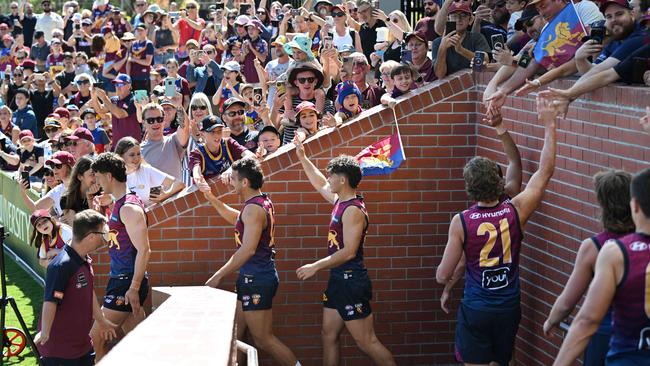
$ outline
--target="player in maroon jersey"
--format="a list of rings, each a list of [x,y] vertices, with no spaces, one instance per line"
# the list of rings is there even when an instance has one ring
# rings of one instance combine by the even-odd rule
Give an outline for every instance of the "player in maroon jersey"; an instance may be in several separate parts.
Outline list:
[[[219,200],[213,193],[203,177],[199,177],[198,186],[210,203],[226,221],[235,226],[235,241],[237,249],[233,256],[206,282],[207,287],[218,287],[224,277],[238,270],[239,274],[236,289],[238,299],[237,318],[237,338],[242,340],[245,332],[248,328],[257,346],[270,354],[278,364],[289,366],[301,365],[292,351],[273,334],[272,325],[272,301],[278,287],[279,281],[274,260],[274,212],[273,205],[269,197],[261,192],[263,184],[263,173],[259,162],[253,158],[243,158],[233,163],[229,183],[244,204],[240,212]]]
[[[317,261],[298,268],[296,272],[299,279],[304,280],[313,277],[319,270],[330,269],[330,275],[328,286],[323,295],[323,326],[322,330],[323,348],[323,364],[327,366],[339,364],[340,353],[339,346],[339,335],[345,325],[360,349],[371,357],[375,364],[385,366],[396,365],[392,355],[378,339],[375,334],[370,302],[372,295],[372,287],[363,260],[363,245],[368,226],[368,216],[362,196],[357,195],[356,189],[362,178],[361,168],[353,157],[343,155],[331,160],[327,168],[327,179],[306,156],[302,143],[296,137],[294,141],[297,155],[310,182],[327,201],[334,204],[328,234],[328,256]]]
[[[636,232],[615,240],[608,240],[598,254],[594,278],[590,287],[583,305],[572,323],[554,364],[555,366],[572,365],[577,357],[582,353],[591,337],[596,332],[611,303],[612,313],[612,327],[613,331],[607,358],[607,366],[638,366],[650,364],[650,169],[645,169],[633,177],[630,190],[632,218],[636,227]]]
[[[454,216],[450,225],[448,240],[442,260],[436,274],[437,283],[448,285],[458,280],[454,275],[454,271],[464,254],[467,262],[464,297],[458,311],[458,321],[456,329],[456,346],[459,354],[465,364],[487,365],[494,361],[504,366],[510,361],[520,318],[518,260],[524,225],[541,202],[543,194],[554,171],[556,150],[556,120],[558,113],[551,100],[538,96],[537,107],[540,119],[545,125],[545,137],[538,170],[531,177],[525,189],[510,200],[501,200],[504,190],[504,180],[499,173],[499,167],[495,162],[483,157],[475,157],[468,162],[463,173],[468,194],[477,204]]]
[[[619,170],[611,170],[597,173],[594,178],[596,196],[602,211],[601,216],[604,231],[583,241],[580,246],[577,254],[573,271],[564,289],[555,302],[543,327],[545,334],[551,337],[551,330],[568,316],[582,298],[593,278],[598,253],[607,240],[620,238],[634,231],[635,227],[630,210],[630,195],[629,188],[632,177],[629,173]],[[583,366],[601,366],[605,364],[605,358],[609,348],[609,344],[612,331],[611,324],[611,309],[603,319],[599,328],[586,349],[583,361]]]
[[[504,188],[504,192],[499,200],[509,200],[521,192],[522,176],[522,166],[520,154],[517,146],[507,129],[500,114],[494,114],[491,119],[486,118],[482,121],[494,128],[497,135],[502,144],[503,149],[508,161],[508,165],[506,169]],[[457,281],[450,281],[444,288],[440,298],[440,302],[442,310],[449,314],[448,304],[451,294],[451,290]],[[466,261],[465,261],[464,253],[454,272],[453,279],[460,279],[465,270]],[[499,172],[501,175],[501,168]]]

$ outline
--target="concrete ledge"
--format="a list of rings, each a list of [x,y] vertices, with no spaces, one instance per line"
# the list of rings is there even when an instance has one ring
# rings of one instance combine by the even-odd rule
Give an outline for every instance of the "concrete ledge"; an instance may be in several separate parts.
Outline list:
[[[147,365],[168,366],[223,365],[234,365],[236,360],[235,314],[236,310],[236,294],[203,286],[189,286],[185,287],[155,287],[152,292],[154,312],[123,339],[98,364],[102,366]]]

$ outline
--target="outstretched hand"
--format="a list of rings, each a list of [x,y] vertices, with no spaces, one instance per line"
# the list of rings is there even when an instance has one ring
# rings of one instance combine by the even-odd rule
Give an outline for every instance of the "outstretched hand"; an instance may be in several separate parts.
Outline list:
[[[646,107],[646,115],[642,117],[641,116],[640,123],[642,127],[645,131],[646,133],[650,134],[650,107]]]

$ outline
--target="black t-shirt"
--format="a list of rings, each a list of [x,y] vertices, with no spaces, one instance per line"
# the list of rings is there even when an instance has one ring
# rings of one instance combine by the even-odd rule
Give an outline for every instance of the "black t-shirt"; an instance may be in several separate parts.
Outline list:
[[[12,110],[13,111],[17,110],[18,108],[15,102],[15,98],[16,92],[19,88],[25,88],[25,84],[23,84],[19,86],[13,82],[8,85],[7,94],[7,99],[8,103],[7,103]]]
[[[27,165],[31,167],[35,166],[38,162],[39,158],[44,157],[44,149],[38,146],[34,146],[32,150],[33,151],[29,151],[19,148],[17,152],[20,157],[20,162]],[[43,175],[43,169],[41,168],[36,172],[32,175],[42,179]]]
[[[11,154],[15,154],[17,151],[16,146],[12,143],[10,138],[5,135],[0,131],[0,148],[4,153]],[[0,170],[11,171],[15,171],[18,169],[18,165],[11,165],[7,163],[4,159],[0,158]]]
[[[73,71],[69,73],[64,70],[58,74],[57,74],[55,78],[58,83],[61,87],[61,89],[64,89],[73,82],[76,75],[77,74]]]
[[[620,80],[628,84],[637,83],[644,83],[643,79],[643,75],[645,71],[650,69],[648,61],[650,57],[650,43],[640,48],[631,54],[629,56],[614,67],[614,71],[619,75]],[[635,60],[637,59],[645,59],[643,60]]]
[[[23,27],[24,42],[26,46],[30,47],[33,43],[33,39],[37,20],[35,16],[31,16],[25,15],[21,23]]]
[[[44,121],[47,116],[53,112],[53,108],[54,94],[51,89],[46,89],[45,91],[41,92],[37,90],[32,91],[31,102],[37,121],[38,126],[41,131],[41,136],[45,136],[43,129]]]
[[[251,151],[255,152],[257,148],[258,142],[257,144],[257,139],[258,131],[251,131],[249,128],[245,127],[245,131],[238,135],[230,135],[234,140],[242,146]]]
[[[386,27],[386,24],[381,20],[377,20],[372,28],[366,23],[362,24],[359,33],[360,38],[364,54],[370,63],[370,54],[374,52],[374,47],[376,42],[377,36],[376,29],[382,27]]]
[[[74,47],[77,52],[82,52],[84,53],[90,58],[94,57],[94,54],[92,53],[91,46],[91,41],[90,41],[85,38],[75,38],[75,45]]]

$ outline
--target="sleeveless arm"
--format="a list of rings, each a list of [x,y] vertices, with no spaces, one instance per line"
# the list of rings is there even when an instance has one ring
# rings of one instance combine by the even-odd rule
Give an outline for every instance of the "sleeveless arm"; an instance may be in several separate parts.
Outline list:
[[[331,192],[329,183],[328,183],[326,178],[310,160],[306,157],[303,142],[296,138],[295,137],[293,142],[296,146],[296,153],[309,180],[312,185],[328,202],[333,203],[338,199],[337,195]]]
[[[519,214],[520,223],[523,227],[542,200],[543,195],[552,176],[555,168],[557,142],[556,139],[556,117],[558,112],[553,105],[551,100],[538,97],[537,102],[537,109],[540,116],[540,120],[545,122],[545,134],[544,145],[542,150],[538,169],[531,177],[523,192],[513,198],[512,202]]]
[[[617,285],[624,270],[624,260],[622,251],[614,241],[609,241],[600,252],[597,258],[595,276],[584,303],[573,322],[558,354],[553,366],[573,365],[574,361],[582,354],[590,339],[597,329],[608,309],[616,292]]]
[[[134,204],[126,204],[121,207],[119,214],[133,245],[137,249],[137,254],[135,260],[134,272],[131,281],[131,285],[125,296],[127,301],[132,305],[134,314],[138,314],[140,306],[139,299],[137,294],[146,271],[151,252],[150,247],[145,212],[141,207]],[[135,292],[132,297],[128,295]]]
[[[463,255],[463,247],[464,233],[459,213],[452,218],[449,229],[448,239],[441,262],[436,271],[436,281],[440,284],[447,285],[453,280],[452,275],[456,267],[459,263]]]
[[[362,235],[367,223],[366,217],[358,207],[354,206],[349,206],[344,212],[341,219],[343,226],[343,236],[345,239],[345,246],[340,250],[331,255],[310,264],[303,266],[296,271],[299,279],[304,280],[311,277],[321,270],[334,268],[343,264],[348,261],[352,260],[355,256],[360,244]]]
[[[571,313],[586,291],[591,283],[598,252],[591,239],[585,239],[581,244],[576,258],[574,268],[567,283],[565,288],[555,302],[544,325],[544,330],[547,335],[551,328],[556,326]]]
[[[241,219],[244,224],[245,230],[241,245],[230,258],[225,265],[216,272],[208,282],[218,285],[224,277],[237,270],[249,260],[254,255],[263,230],[266,226],[266,212],[261,206],[254,204],[248,204],[241,213]]]

